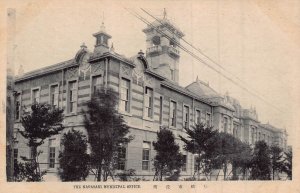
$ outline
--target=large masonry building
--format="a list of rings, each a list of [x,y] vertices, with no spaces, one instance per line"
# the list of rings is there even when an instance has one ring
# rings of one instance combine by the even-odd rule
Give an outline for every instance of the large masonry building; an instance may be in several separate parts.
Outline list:
[[[264,140],[270,145],[275,144],[286,149],[287,135],[285,130],[279,129],[269,124],[260,124],[255,108],[245,109],[241,106],[238,100],[226,95],[219,94],[206,83],[197,78],[194,82],[185,87],[179,85],[179,79],[180,51],[177,44],[185,34],[166,18],[151,23],[144,30],[147,44],[146,53],[140,51],[133,57],[127,58],[117,53],[109,44],[110,34],[106,32],[103,23],[100,31],[94,34],[96,42],[94,49],[91,51],[83,44],[74,58],[51,66],[20,75],[15,80],[16,95],[15,136],[15,147],[14,151],[15,159],[19,159],[23,156],[30,157],[31,152],[25,141],[18,132],[22,127],[20,119],[24,110],[30,109],[30,105],[36,102],[41,103],[47,103],[64,109],[64,121],[65,131],[72,128],[84,131],[82,110],[87,108],[86,102],[90,100],[92,93],[102,86],[112,88],[119,93],[119,110],[130,127],[130,133],[135,138],[123,150],[124,162],[118,165],[118,170],[135,169],[137,175],[144,176],[154,175],[152,160],[156,154],[151,143],[156,140],[156,133],[163,125],[172,130],[175,136],[184,135],[184,128],[203,122],[221,131],[229,133],[245,142],[252,144],[259,140]],[[47,169],[50,174],[57,172],[61,134],[47,140],[41,147],[43,152],[39,157],[42,169]],[[181,151],[185,156],[185,164],[180,173],[184,176],[192,176],[194,171],[194,155],[186,152],[182,149],[183,143],[177,139],[181,147]],[[162,31],[168,36],[164,35],[158,31]]]

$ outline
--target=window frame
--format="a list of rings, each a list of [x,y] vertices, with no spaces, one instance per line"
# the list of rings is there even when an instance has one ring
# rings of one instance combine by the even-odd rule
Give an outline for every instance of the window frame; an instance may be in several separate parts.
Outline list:
[[[66,99],[67,103],[67,114],[71,114],[71,115],[75,114],[75,115],[77,114],[78,98],[78,78],[74,78],[76,79],[71,79],[67,80],[67,101]],[[71,101],[70,98],[70,93],[71,89],[70,88],[70,84],[74,82],[76,83],[74,84],[76,84],[74,89],[72,89],[76,91],[76,99],[75,101]],[[71,111],[71,104],[75,103],[75,110],[73,111]]]
[[[51,169],[55,169],[56,155],[56,145],[54,143],[56,142],[56,138],[51,138],[49,139],[48,158],[48,168]]]
[[[119,86],[119,97],[120,95],[119,99],[120,103],[119,101],[119,108],[120,112],[127,114],[130,114],[131,110],[131,97],[132,81],[129,79],[125,77],[121,77],[120,79]],[[128,88],[126,86],[127,91],[128,90],[128,93],[126,93],[126,97],[128,94],[128,99],[126,100],[122,99],[122,95],[121,92],[122,88],[124,88],[126,87],[123,87],[122,82],[123,80],[128,81],[129,84]],[[127,110],[126,109],[126,108],[124,110],[122,106],[122,100],[123,102],[124,100],[126,105],[126,103],[127,101],[127,105],[126,106],[125,104],[125,108],[127,106]]]
[[[154,113],[154,90],[153,88],[148,86],[144,86],[144,96],[143,107],[144,105],[143,110],[144,118],[151,119],[153,119]],[[146,106],[146,97],[148,96],[146,92],[147,92],[147,88],[148,89],[152,92],[152,96],[149,97],[149,98],[151,97],[151,102],[150,107],[148,106]],[[149,109],[150,111],[150,117],[149,114]]]
[[[22,92],[20,91],[16,93],[15,98],[15,113],[14,118],[15,116],[15,121],[18,122],[21,120],[22,112]],[[19,98],[19,102],[18,113],[19,111],[18,115],[18,119],[17,117],[17,113],[16,115],[17,109],[16,102],[18,102],[17,99],[18,96]]]
[[[169,123],[170,127],[171,127],[175,128],[177,125],[177,110],[178,112],[177,104],[178,104],[175,100],[171,99],[170,98],[169,109]],[[173,112],[174,112],[174,109],[172,113],[171,104],[175,104],[175,116]],[[173,120],[174,118],[174,122]]]
[[[209,125],[208,123],[207,127],[211,127],[212,125],[212,114],[210,112],[206,112],[205,119],[205,121],[206,125],[208,121],[209,121]],[[209,116],[209,120],[208,119]]]
[[[35,88],[31,88],[31,104],[33,104],[40,103],[41,97],[41,87],[33,87]],[[34,93],[37,89],[39,93],[39,96],[36,98],[38,98],[38,102],[34,102],[35,97],[34,99]]]
[[[90,82],[91,88],[90,86],[91,93],[91,97],[95,94],[95,90],[94,87],[95,87],[94,83],[94,79],[98,77],[101,77],[102,81],[102,84],[100,84],[100,87],[103,87],[104,85],[104,77],[103,73],[97,73],[99,74],[95,74],[91,75],[91,84]]]
[[[188,105],[184,103],[183,102],[182,116],[183,114],[182,118],[182,122],[183,128],[190,128],[190,105]],[[188,111],[187,114],[186,113],[185,110],[187,109],[184,108],[187,108]],[[185,117],[186,115],[188,116],[186,121],[186,119],[185,119],[186,117]]]
[[[52,94],[51,90],[52,92],[52,87],[53,87],[57,86],[58,88],[57,98],[57,108],[59,108],[59,104],[60,100],[59,102],[60,96],[59,98],[60,90],[60,85],[57,81],[56,83],[50,84],[49,87],[49,103],[52,107],[55,106],[56,106],[56,105],[52,104]],[[55,91],[54,94],[55,96]]]
[[[142,171],[148,171],[150,170],[150,166],[151,150],[151,142],[147,141],[143,141],[142,152]],[[145,148],[144,145],[145,144],[146,144],[150,147],[149,148]],[[148,155],[146,156],[144,154],[146,150],[148,153]],[[145,165],[143,164],[145,163],[147,164],[147,168],[144,168]],[[148,159],[144,159],[145,157],[148,157]]]
[[[128,149],[126,145],[122,144],[118,147],[118,159],[117,166],[117,170],[126,170],[127,166],[127,151],[128,153],[127,149]],[[120,160],[119,154],[120,156],[119,151],[121,149],[125,149],[124,158],[121,159],[123,160]],[[124,166],[124,168],[122,169],[119,167],[120,165],[121,162]]]
[[[163,112],[164,98],[161,94],[159,98],[160,108],[159,106],[160,110],[159,108],[159,115],[160,113],[159,118],[159,124],[162,125],[163,123]]]
[[[182,164],[181,171],[183,172],[187,172],[187,163],[188,155],[187,154],[183,154],[183,160],[182,158],[183,162],[183,166]],[[185,160],[184,158],[185,156]]]
[[[194,118],[195,122],[194,120],[195,125],[200,124],[201,124],[201,117],[202,113],[201,109],[197,108],[195,108],[195,120]],[[199,112],[199,121],[197,118],[197,112]]]

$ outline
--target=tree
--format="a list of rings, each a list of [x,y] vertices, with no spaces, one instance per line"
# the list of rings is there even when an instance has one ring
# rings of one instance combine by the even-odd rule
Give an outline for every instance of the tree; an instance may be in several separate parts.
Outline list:
[[[180,138],[184,143],[184,149],[189,152],[197,155],[196,160],[196,169],[194,175],[197,173],[198,179],[199,181],[200,177],[200,171],[202,170],[207,174],[211,172],[212,167],[211,163],[211,159],[212,153],[216,147],[216,145],[213,140],[215,136],[216,136],[218,131],[201,123],[202,124],[198,124],[194,127],[191,128],[193,129],[185,128],[185,129],[187,136],[187,138],[183,137],[184,136],[179,136]]]
[[[162,181],[163,177],[164,176],[169,174],[171,176],[175,174],[177,171],[178,177],[178,171],[180,171],[180,168],[183,164],[183,156],[179,151],[179,145],[175,143],[175,139],[173,133],[169,130],[165,128],[162,128],[161,130],[157,132],[157,141],[153,143],[154,148],[156,151],[156,155],[154,159],[155,174],[154,178],[155,178],[160,181]]]
[[[270,180],[271,168],[271,160],[269,154],[269,148],[265,142],[263,141],[257,141],[254,148],[254,154],[251,163],[251,179],[256,180]]]
[[[81,132],[73,129],[67,133],[64,134],[61,143],[64,149],[60,152],[59,157],[59,165],[60,163],[59,171],[59,175],[62,181],[80,181],[85,180],[89,173],[89,166],[88,168],[89,160],[89,156],[87,153],[87,141],[86,137]]]
[[[113,170],[114,170],[118,152],[118,148],[132,140],[132,136],[126,136],[129,132],[129,128],[124,121],[122,116],[117,112],[118,94],[114,90],[102,88],[92,96],[92,100],[88,102],[88,108],[85,113],[84,120],[84,124],[88,134],[88,141],[91,146],[91,163],[94,168],[93,172],[97,181],[101,181],[101,177],[103,174],[103,180],[106,181],[109,174],[113,179]]]
[[[237,180],[238,178],[237,173],[239,170],[242,174],[242,179],[245,180],[246,178],[250,168],[251,168],[252,154],[252,150],[249,144],[245,143],[242,142],[238,148],[239,153],[235,160],[234,158],[232,165],[233,179],[233,180]]]
[[[23,157],[24,160],[32,163],[25,165],[25,169],[33,169],[33,176],[37,176],[31,179],[37,181],[42,181],[42,175],[46,173],[40,171],[38,158],[39,154],[43,152],[37,150],[37,148],[44,143],[45,139],[57,134],[64,129],[62,124],[63,118],[63,109],[54,108],[47,104],[37,104],[39,103],[31,105],[31,113],[26,114],[21,118],[21,122],[24,129],[19,131],[22,136],[28,140],[27,144],[31,149],[31,157],[30,159]]]
[[[292,159],[293,155],[292,152],[292,148],[290,148],[292,147],[288,148],[286,152],[284,152],[283,170],[283,172],[285,172],[290,180],[292,180]]]
[[[282,171],[283,167],[283,160],[282,149],[277,146],[271,146],[270,149],[271,166],[272,170],[272,178],[274,181],[275,177],[275,174]]]
[[[214,151],[211,152],[214,154],[212,161],[213,161],[215,166],[217,166],[223,170],[223,175],[225,181],[229,175],[233,172],[235,172],[234,170],[237,165],[237,163],[241,160],[241,156],[244,156],[245,150],[250,149],[238,139],[227,133],[221,132],[216,135],[215,136],[213,141],[216,143],[217,149],[216,147]],[[233,169],[232,171],[229,171],[228,165],[231,165]]]

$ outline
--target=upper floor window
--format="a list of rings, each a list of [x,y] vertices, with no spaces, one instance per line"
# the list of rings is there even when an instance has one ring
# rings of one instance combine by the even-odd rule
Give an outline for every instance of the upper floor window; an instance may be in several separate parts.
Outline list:
[[[228,118],[227,117],[223,117],[223,124],[224,132],[227,133],[228,129]]]
[[[21,113],[21,97],[20,93],[17,93],[15,101],[15,119],[18,120],[20,119]]]
[[[234,137],[238,137],[238,126],[239,125],[235,124],[233,126],[233,135]]]
[[[170,106],[170,116],[171,126],[176,127],[176,117],[177,105],[175,101],[171,101]]]
[[[189,128],[189,107],[185,105],[184,104],[183,115],[183,124],[184,128]]]
[[[121,79],[120,97],[120,106],[122,111],[129,112],[130,98],[130,81],[124,78]]]
[[[171,69],[170,68],[171,80],[175,80],[175,76],[174,71],[175,70]]]
[[[162,124],[163,114],[163,98],[164,97],[160,96],[160,115],[159,120],[160,124]]]
[[[57,85],[52,85],[50,88],[50,105],[54,107],[58,107],[59,93],[59,86]]]
[[[72,81],[70,82],[69,83],[69,99],[68,103],[69,103],[68,107],[69,113],[73,113],[76,112],[77,104],[77,81]]]
[[[146,87],[145,92],[145,103],[144,101],[145,109],[145,113],[146,117],[152,118],[153,110],[153,90],[150,88]]]
[[[32,90],[32,102],[33,104],[41,102],[40,101],[40,89],[39,88],[37,89]]]
[[[211,125],[211,115],[212,114],[208,113],[206,115],[206,123],[207,127],[210,127]]]
[[[201,114],[200,110],[196,110],[195,115],[195,122],[196,124],[200,124],[201,122]]]
[[[100,75],[96,76],[93,76],[92,81],[92,93],[94,94],[100,91],[101,87],[103,84],[103,77]]]

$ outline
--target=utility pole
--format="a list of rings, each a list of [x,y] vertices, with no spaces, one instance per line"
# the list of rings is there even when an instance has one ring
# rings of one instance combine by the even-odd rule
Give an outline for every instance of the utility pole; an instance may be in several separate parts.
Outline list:
[[[9,8],[7,11],[7,75],[6,100],[6,167],[7,181],[14,181],[14,152],[13,154],[14,144],[13,136],[14,130],[14,111],[15,107],[14,102],[15,99],[14,94],[14,57],[15,41],[15,31],[16,13],[15,9]]]

